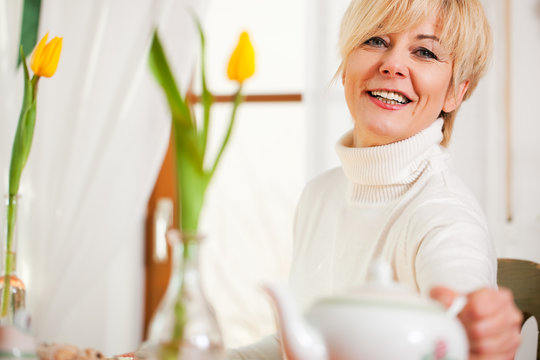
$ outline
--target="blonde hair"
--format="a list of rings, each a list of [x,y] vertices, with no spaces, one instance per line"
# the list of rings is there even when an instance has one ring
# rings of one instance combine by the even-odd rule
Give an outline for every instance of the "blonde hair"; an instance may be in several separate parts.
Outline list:
[[[459,83],[469,80],[469,86],[462,100],[468,99],[485,72],[491,56],[492,46],[491,41],[491,31],[480,0],[352,0],[342,19],[339,40],[339,48],[342,61],[336,75],[342,74],[347,62],[348,57],[355,48],[372,37],[382,34],[397,33],[411,29],[423,22],[431,14],[438,14],[440,26],[440,42],[451,51],[453,62],[452,90],[457,92]],[[440,112],[444,120],[442,145],[446,145],[449,142],[455,117],[458,109],[448,113]]]

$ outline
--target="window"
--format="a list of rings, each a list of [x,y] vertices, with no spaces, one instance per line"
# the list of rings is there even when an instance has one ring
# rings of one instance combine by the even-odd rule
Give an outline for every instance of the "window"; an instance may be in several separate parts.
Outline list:
[[[207,233],[207,241],[201,259],[205,288],[218,314],[227,346],[239,346],[256,340],[261,336],[274,331],[274,319],[271,306],[260,286],[263,281],[286,281],[291,253],[292,227],[295,205],[305,181],[305,110],[302,102],[249,102],[250,98],[240,108],[231,140],[207,195],[200,231]],[[256,49],[257,73],[245,85],[244,93],[281,96],[291,94],[297,99],[304,89],[305,20],[305,0],[233,0],[229,1],[211,1],[204,22],[207,41],[207,67],[208,85],[215,95],[230,94],[235,91],[235,85],[225,77],[227,61],[240,33],[247,30]],[[215,105],[212,128],[217,130],[209,136],[210,141],[220,138],[219,131],[225,129],[231,109],[230,103]]]
[[[336,52],[338,21],[348,0],[309,2],[305,0],[217,0],[210,1],[204,21],[206,38],[208,86],[219,101],[235,92],[236,86],[226,78],[227,61],[241,32],[247,29],[256,50],[257,68],[255,76],[246,82],[244,90],[248,100],[240,108],[231,140],[208,191],[200,225],[201,230],[207,237],[201,259],[205,289],[216,310],[223,329],[226,346],[233,347],[248,344],[275,330],[272,308],[260,285],[266,281],[287,281],[292,245],[292,230],[295,207],[306,180],[325,169],[338,164],[334,143],[351,125],[340,87],[329,88],[329,83],[339,63]],[[209,155],[215,153],[218,141],[226,126],[231,109],[231,103],[219,103],[213,108]],[[295,101],[249,101],[260,99],[259,94],[266,100],[286,99]],[[200,92],[195,83],[194,93]]]

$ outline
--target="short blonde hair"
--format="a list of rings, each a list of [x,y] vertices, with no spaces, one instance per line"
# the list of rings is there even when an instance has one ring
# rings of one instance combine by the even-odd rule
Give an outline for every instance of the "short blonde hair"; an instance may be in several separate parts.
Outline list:
[[[458,91],[458,85],[464,81],[469,81],[469,85],[463,99],[468,99],[485,72],[491,56],[492,48],[491,30],[482,6],[479,0],[352,0],[342,19],[339,41],[339,48],[342,62],[336,75],[342,74],[349,56],[353,50],[370,38],[382,34],[397,33],[411,29],[423,22],[431,14],[438,14],[440,25],[440,42],[451,51],[453,62],[453,74],[451,84],[453,91]],[[443,133],[444,137],[441,143],[445,146],[450,139],[454,120],[458,109],[448,113],[440,112],[444,120]]]

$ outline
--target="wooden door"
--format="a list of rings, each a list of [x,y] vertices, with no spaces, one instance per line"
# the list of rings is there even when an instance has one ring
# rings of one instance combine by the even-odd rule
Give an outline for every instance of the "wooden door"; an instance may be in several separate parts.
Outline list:
[[[164,261],[157,261],[155,257],[155,243],[154,218],[158,201],[163,198],[170,198],[173,202],[173,209],[176,209],[176,189],[175,185],[176,179],[174,168],[174,154],[172,150],[171,141],[170,143],[154,188],[148,203],[146,223],[145,230],[146,234],[145,249],[145,271],[146,275],[145,282],[144,328],[144,339],[147,335],[148,325],[166,289],[170,274],[171,259],[169,255]],[[177,216],[173,214],[171,227],[177,227]],[[167,253],[170,253],[170,249],[167,245]]]

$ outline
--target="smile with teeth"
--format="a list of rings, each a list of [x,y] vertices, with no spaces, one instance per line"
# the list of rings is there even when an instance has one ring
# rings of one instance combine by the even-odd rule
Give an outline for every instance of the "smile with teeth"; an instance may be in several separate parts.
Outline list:
[[[383,102],[387,104],[395,105],[399,104],[403,105],[408,103],[412,101],[400,93],[389,91],[379,90],[375,90],[373,91],[369,91],[370,96],[374,97]]]

